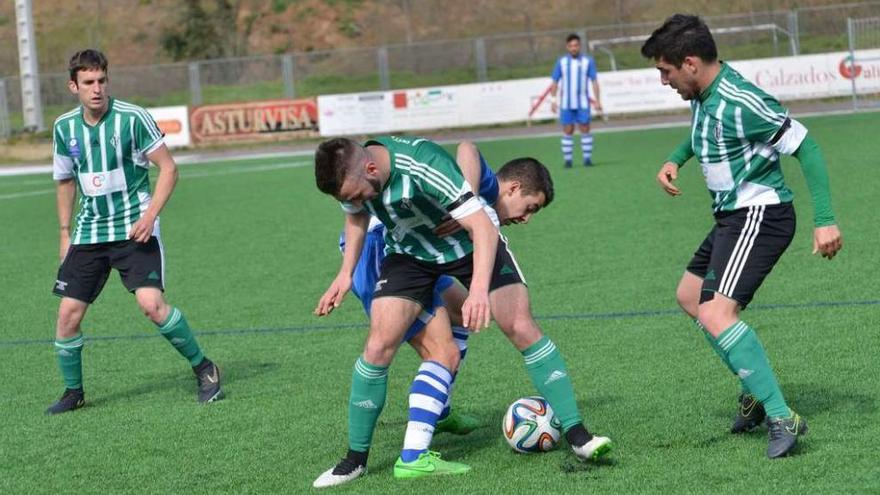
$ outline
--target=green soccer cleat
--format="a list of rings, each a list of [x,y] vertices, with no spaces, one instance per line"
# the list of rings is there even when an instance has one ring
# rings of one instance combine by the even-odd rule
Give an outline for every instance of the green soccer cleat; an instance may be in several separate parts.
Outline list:
[[[404,462],[399,457],[394,467],[394,477],[398,479],[408,479],[429,476],[463,474],[471,470],[470,466],[460,463],[445,461],[441,459],[440,453],[431,451],[421,453],[416,461]]]
[[[739,403],[739,407],[730,431],[734,434],[739,434],[754,431],[765,420],[766,416],[765,410],[763,406],[755,397],[750,394],[741,394],[738,399]]]
[[[478,419],[474,417],[451,410],[447,417],[437,422],[434,432],[436,434],[445,432],[457,435],[465,435],[470,433],[480,426]]]
[[[787,456],[795,447],[797,443],[797,438],[807,433],[808,429],[806,421],[792,410],[790,418],[767,418],[767,423],[769,431],[769,442],[767,452],[768,457],[773,459]]]

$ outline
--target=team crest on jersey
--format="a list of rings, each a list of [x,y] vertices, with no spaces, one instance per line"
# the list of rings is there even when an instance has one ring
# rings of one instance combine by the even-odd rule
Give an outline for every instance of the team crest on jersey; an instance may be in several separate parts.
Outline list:
[[[110,143],[111,145],[114,149],[117,148],[119,140],[118,135],[113,135],[110,140]]]
[[[81,158],[81,153],[78,144],[78,140],[75,138],[71,138],[68,143],[68,150],[72,158],[77,159]]]
[[[723,135],[723,126],[721,121],[719,120],[716,124],[714,128],[714,132],[713,133],[716,143],[721,142]]]

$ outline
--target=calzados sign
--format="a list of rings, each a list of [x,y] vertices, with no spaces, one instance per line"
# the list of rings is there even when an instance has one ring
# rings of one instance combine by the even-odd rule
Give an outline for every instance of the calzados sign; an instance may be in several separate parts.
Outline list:
[[[278,100],[203,106],[195,108],[190,115],[191,128],[194,141],[200,142],[239,140],[280,139],[294,137],[316,136],[318,128],[317,121],[318,115],[316,102],[312,99]]]

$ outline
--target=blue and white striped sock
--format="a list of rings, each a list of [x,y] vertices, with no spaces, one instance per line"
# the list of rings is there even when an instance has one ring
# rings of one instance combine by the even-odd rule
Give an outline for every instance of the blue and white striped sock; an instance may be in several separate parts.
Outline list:
[[[453,325],[452,330],[454,340],[460,352],[460,360],[458,369],[460,370],[465,358],[467,354],[468,346],[467,341],[469,337],[469,332],[466,328],[454,326]],[[439,420],[445,419],[449,414],[451,409],[451,392],[457,375],[457,371],[452,377],[452,379],[446,401],[442,412],[439,418]]]
[[[563,135],[561,139],[561,148],[564,160],[567,163],[571,163],[573,156],[573,135]]]
[[[592,133],[581,134],[581,144],[583,156],[584,163],[591,159],[593,148],[593,137]]]
[[[447,368],[434,361],[424,361],[412,383],[409,398],[409,419],[406,430],[401,458],[405,462],[411,462],[417,459],[419,455],[427,451],[433,436],[434,429],[444,405],[446,403],[452,378],[451,373]]]

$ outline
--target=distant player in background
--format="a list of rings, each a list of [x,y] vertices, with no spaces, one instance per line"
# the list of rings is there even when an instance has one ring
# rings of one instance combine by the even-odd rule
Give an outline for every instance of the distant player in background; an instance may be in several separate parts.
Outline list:
[[[843,246],[832,208],[826,165],[820,149],[804,127],[778,101],[747,80],[727,64],[718,60],[716,45],[706,24],[696,16],[675,14],[654,32],[641,49],[643,56],[654,60],[663,85],[669,85],[691,104],[693,114],[691,131],[662,167],[656,178],[665,191],[673,197],[682,193],[671,181],[677,179],[679,168],[693,156],[698,159],[713,202],[715,224],[689,263],[676,291],[679,304],[698,324],[708,342],[741,384],[740,406],[731,429],[734,434],[752,430],[766,420],[769,430],[768,458],[787,456],[807,429],[806,421],[789,408],[757,334],[739,316],[793,239],[796,225],[792,191],[785,185],[779,156],[792,155],[799,161],[814,203],[813,251],[831,260]]]
[[[558,109],[563,130],[561,148],[566,168],[571,168],[573,159],[573,135],[575,123],[581,132],[581,146],[584,166],[592,166],[593,136],[591,132],[591,99],[595,102],[597,111],[602,112],[595,60],[590,56],[581,53],[581,38],[576,34],[570,34],[566,39],[567,54],[559,58],[552,72],[551,105],[554,114]],[[588,86],[592,85],[592,99]]]
[[[61,298],[56,328],[55,347],[59,366],[66,388],[61,398],[47,410],[47,415],[76,410],[84,405],[81,354],[84,342],[80,324],[87,310],[99,295],[112,269],[119,271],[123,284],[134,296],[141,309],[168,341],[190,363],[199,383],[198,402],[211,402],[222,397],[219,369],[205,357],[180,310],[169,305],[164,298],[164,255],[159,228],[159,215],[172,193],[178,176],[175,162],[163,141],[163,135],[150,115],[142,108],[110,97],[108,90],[107,58],[96,50],[83,50],[72,56],[69,66],[69,90],[79,98],[80,106],[60,116],[54,123],[54,157],[53,176],[57,185],[57,210],[60,227],[60,265],[53,293]],[[155,190],[151,196],[149,181],[149,166],[152,161],[160,169]],[[77,190],[80,196],[75,232],[69,233]]]

